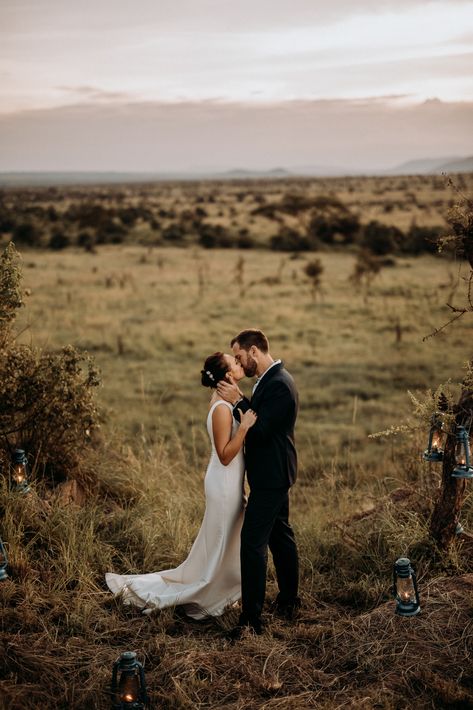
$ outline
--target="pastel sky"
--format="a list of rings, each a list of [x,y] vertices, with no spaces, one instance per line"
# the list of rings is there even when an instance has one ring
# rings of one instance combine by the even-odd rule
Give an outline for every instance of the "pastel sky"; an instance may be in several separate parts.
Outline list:
[[[0,170],[18,169],[153,170],[286,166],[324,164],[366,169],[415,158],[473,154],[473,2],[456,0],[200,0],[14,0],[0,0]]]

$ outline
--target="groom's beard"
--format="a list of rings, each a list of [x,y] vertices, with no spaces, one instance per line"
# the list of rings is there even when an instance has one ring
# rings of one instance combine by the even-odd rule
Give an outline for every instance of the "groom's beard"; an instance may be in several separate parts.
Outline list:
[[[256,373],[257,368],[257,364],[255,360],[249,355],[248,354],[246,363],[243,367],[244,372],[246,376],[250,378],[254,376]]]

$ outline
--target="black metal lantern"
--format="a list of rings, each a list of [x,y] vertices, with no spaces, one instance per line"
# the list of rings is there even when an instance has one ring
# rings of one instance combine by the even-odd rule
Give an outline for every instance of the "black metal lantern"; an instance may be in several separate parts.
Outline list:
[[[28,462],[24,449],[17,449],[13,452],[11,464],[11,488],[16,491],[27,493],[31,490],[28,481]]]
[[[137,661],[135,652],[124,652],[115,662],[113,666],[111,690],[113,698],[113,706],[114,710],[144,710],[148,702],[145,681],[144,670],[142,665]]]
[[[8,563],[7,555],[4,544],[0,537],[0,581],[3,581],[8,578],[8,574],[6,570]]]
[[[424,452],[423,459],[430,462],[443,462],[443,456],[442,440],[443,434],[443,413],[435,413],[431,419],[431,424],[427,449]]]
[[[473,469],[470,465],[470,452],[468,432],[464,426],[458,426],[457,428],[456,441],[457,439],[455,456],[456,460],[456,465],[451,475],[456,478],[470,479],[473,478]]]
[[[417,615],[420,611],[420,603],[415,572],[410,563],[409,558],[400,558],[394,563],[393,574],[393,594],[396,600],[396,614],[403,616],[412,616]]]

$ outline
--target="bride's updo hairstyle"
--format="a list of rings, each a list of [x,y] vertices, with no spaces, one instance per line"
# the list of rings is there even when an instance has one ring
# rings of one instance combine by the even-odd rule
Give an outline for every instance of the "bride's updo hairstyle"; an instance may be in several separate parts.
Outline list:
[[[229,368],[222,352],[216,352],[208,357],[204,363],[204,367],[201,371],[201,382],[204,387],[216,388],[219,381],[225,378],[226,373],[228,372]]]

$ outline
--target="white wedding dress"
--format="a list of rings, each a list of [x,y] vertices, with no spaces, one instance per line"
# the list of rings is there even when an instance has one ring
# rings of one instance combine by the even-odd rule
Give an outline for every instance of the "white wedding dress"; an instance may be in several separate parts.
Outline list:
[[[142,608],[144,613],[177,605],[183,606],[186,614],[195,619],[221,615],[225,607],[241,598],[240,549],[240,534],[243,521],[244,509],[243,481],[244,477],[244,457],[242,449],[226,467],[220,462],[215,448],[212,425],[212,413],[217,406],[232,406],[222,400],[217,400],[210,408],[207,419],[207,429],[212,445],[212,450],[205,477],[206,508],[201,527],[186,560],[176,568],[147,574],[130,575],[106,574],[106,582],[113,594],[122,594],[123,602]],[[232,437],[239,425],[234,419]]]

